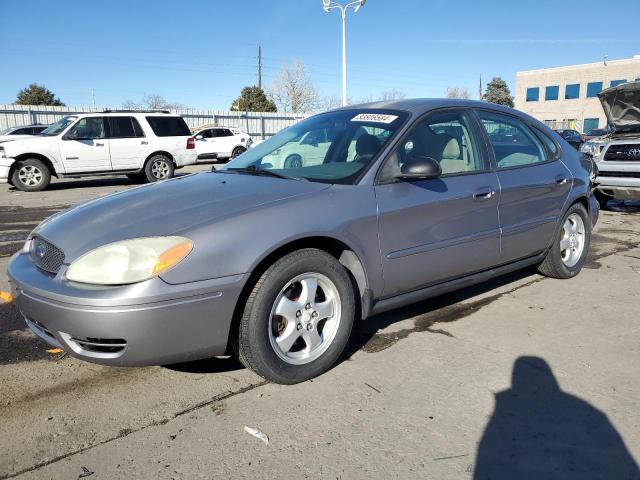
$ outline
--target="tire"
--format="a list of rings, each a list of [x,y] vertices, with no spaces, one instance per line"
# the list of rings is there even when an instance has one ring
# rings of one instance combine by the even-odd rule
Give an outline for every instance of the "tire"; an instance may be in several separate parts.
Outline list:
[[[589,250],[591,231],[591,223],[588,213],[581,204],[577,203],[571,206],[565,214],[555,239],[545,258],[538,268],[539,272],[548,277],[562,279],[572,278],[580,272],[586,260]]]
[[[144,179],[148,182],[153,182],[167,179],[173,177],[175,168],[171,159],[166,156],[161,154],[157,154],[148,159],[145,165],[144,172]]]
[[[612,197],[598,190],[594,190],[594,195],[599,204],[601,209],[606,209],[609,200],[610,200],[614,197]]]
[[[231,159],[233,159],[240,155],[246,151],[246,148],[240,146],[235,148],[234,149],[232,152]]]
[[[323,251],[309,248],[296,251],[276,261],[257,281],[246,302],[237,334],[237,344],[235,349],[241,362],[248,368],[269,381],[282,384],[295,384],[317,376],[331,368],[341,355],[350,336],[355,314],[355,299],[351,280],[346,270],[334,257]],[[316,295],[312,298],[309,292],[313,292],[314,280],[316,285]],[[284,315],[278,315],[275,311],[281,311]]]
[[[288,156],[287,156],[284,162],[284,168],[301,168],[302,166],[302,159],[300,155],[296,154],[292,154]]]
[[[17,162],[15,167],[11,176],[11,183],[18,189],[25,192],[42,191],[50,184],[51,177],[51,173],[49,169],[42,161],[35,159],[28,159]]]

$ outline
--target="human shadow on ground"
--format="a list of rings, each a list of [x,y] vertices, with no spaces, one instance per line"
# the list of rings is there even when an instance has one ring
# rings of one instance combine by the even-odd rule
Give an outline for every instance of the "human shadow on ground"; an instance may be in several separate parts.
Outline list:
[[[496,394],[495,409],[479,444],[474,474],[474,480],[579,479],[640,479],[640,469],[627,449],[620,435],[609,421],[606,415],[585,401],[561,390],[547,362],[539,357],[524,356],[517,359],[513,368],[511,388]]]

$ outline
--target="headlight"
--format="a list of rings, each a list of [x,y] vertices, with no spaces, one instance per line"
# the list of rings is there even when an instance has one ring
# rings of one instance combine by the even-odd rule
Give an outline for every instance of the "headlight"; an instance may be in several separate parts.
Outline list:
[[[135,283],[151,278],[175,266],[189,254],[193,247],[193,243],[188,239],[176,236],[154,237],[132,239],[117,242],[100,247],[82,256],[71,264],[66,275],[67,279],[77,282],[102,285],[117,285]]]
[[[596,151],[596,143],[592,142],[586,142],[581,146],[580,151],[589,155],[594,155]]]

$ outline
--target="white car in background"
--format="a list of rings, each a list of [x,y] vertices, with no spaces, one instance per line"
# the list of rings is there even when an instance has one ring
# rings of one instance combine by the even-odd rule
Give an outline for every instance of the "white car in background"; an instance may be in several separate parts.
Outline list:
[[[162,111],[105,110],[101,113],[80,114],[66,116],[47,128],[39,135],[0,144],[0,183],[9,183],[23,191],[40,191],[48,186],[53,175],[59,178],[104,175],[125,175],[135,181],[153,182],[173,177],[175,169],[196,163],[195,142],[183,117]]]
[[[245,152],[253,144],[250,135],[236,128],[220,127],[211,127],[203,128],[197,131],[194,136],[198,160],[227,160],[235,157]]]
[[[38,135],[49,126],[45,125],[33,124],[35,125],[27,125],[11,127],[4,130],[0,132],[0,143]]]

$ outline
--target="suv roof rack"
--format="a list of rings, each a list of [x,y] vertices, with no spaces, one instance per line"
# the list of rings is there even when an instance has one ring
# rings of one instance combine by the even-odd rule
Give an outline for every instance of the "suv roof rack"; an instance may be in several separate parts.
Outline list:
[[[104,108],[103,113],[163,113],[167,114],[172,113],[168,110],[146,109],[140,109],[142,110],[136,109],[105,109]]]

